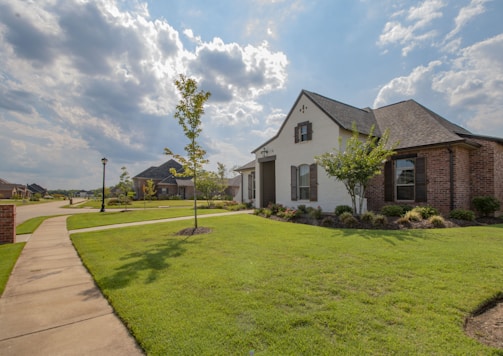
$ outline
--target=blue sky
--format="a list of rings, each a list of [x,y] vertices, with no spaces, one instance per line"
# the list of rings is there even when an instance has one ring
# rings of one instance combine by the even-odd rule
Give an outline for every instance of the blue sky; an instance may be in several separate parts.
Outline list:
[[[384,0],[256,0],[228,1],[178,0],[162,1],[105,0],[91,1],[69,0],[0,0],[0,178],[15,183],[36,183],[51,189],[93,189],[101,186],[102,156],[108,157],[107,185],[117,184],[123,165],[132,176],[151,166],[161,164],[169,158],[162,153],[165,146],[182,155],[186,139],[173,116],[178,97],[172,81],[181,73],[197,79],[201,88],[212,93],[203,118],[203,133],[200,139],[210,161],[208,169],[215,169],[218,161],[230,168],[246,163],[253,158],[250,152],[275,134],[303,88],[358,107],[377,107],[412,98],[446,118],[478,134],[503,137],[503,2],[498,0],[430,0],[418,1]]]

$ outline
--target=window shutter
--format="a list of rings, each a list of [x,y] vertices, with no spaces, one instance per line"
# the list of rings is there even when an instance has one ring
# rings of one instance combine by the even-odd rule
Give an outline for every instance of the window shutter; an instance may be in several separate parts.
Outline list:
[[[312,140],[312,124],[313,123],[309,122],[307,124],[307,141]]]
[[[317,190],[318,186],[317,177],[317,165],[318,164],[314,163],[310,165],[310,192],[309,190],[310,197],[310,201],[317,201]]]
[[[295,166],[291,166],[291,200],[293,201],[297,201],[297,167]]]
[[[384,200],[388,202],[390,202],[394,200],[394,193],[393,172],[393,161],[388,161],[385,163],[384,170]]]
[[[297,143],[300,141],[300,127],[298,124],[294,129],[294,142]]]
[[[253,199],[253,176],[254,175],[250,174],[248,176],[248,199]]]
[[[417,157],[415,164],[415,175],[416,193],[415,191],[416,202],[427,202],[426,176],[426,172],[425,157]]]

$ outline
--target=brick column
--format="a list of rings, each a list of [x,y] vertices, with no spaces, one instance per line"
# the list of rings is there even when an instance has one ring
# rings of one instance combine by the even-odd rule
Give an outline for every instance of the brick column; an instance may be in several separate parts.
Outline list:
[[[16,235],[16,205],[0,205],[0,243],[15,243]]]

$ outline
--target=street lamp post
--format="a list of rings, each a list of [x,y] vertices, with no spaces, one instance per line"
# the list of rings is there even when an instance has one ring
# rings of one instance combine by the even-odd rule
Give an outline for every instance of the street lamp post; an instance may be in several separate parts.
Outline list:
[[[101,159],[101,161],[103,165],[103,178],[102,195],[102,204],[100,212],[105,212],[105,167],[108,161],[105,157]]]

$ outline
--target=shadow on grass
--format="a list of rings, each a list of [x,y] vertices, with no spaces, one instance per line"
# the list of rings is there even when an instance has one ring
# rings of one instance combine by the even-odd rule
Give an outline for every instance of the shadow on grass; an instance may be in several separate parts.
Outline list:
[[[411,242],[415,242],[419,240],[430,239],[432,238],[432,234],[428,234],[428,229],[422,230],[417,229],[411,230],[380,230],[358,229],[338,229],[337,235],[349,238],[363,238],[368,240],[375,239],[380,239],[385,242],[391,245],[395,245],[399,242],[403,242],[407,241]]]
[[[125,287],[138,278],[144,272],[148,273],[144,283],[151,283],[155,281],[160,273],[166,271],[170,265],[169,260],[181,256],[186,250],[186,245],[197,243],[197,240],[190,240],[186,238],[168,238],[165,242],[151,246],[138,252],[131,253],[121,258],[125,263],[116,269],[116,272],[112,275],[102,279],[100,285],[106,289],[120,289]]]

